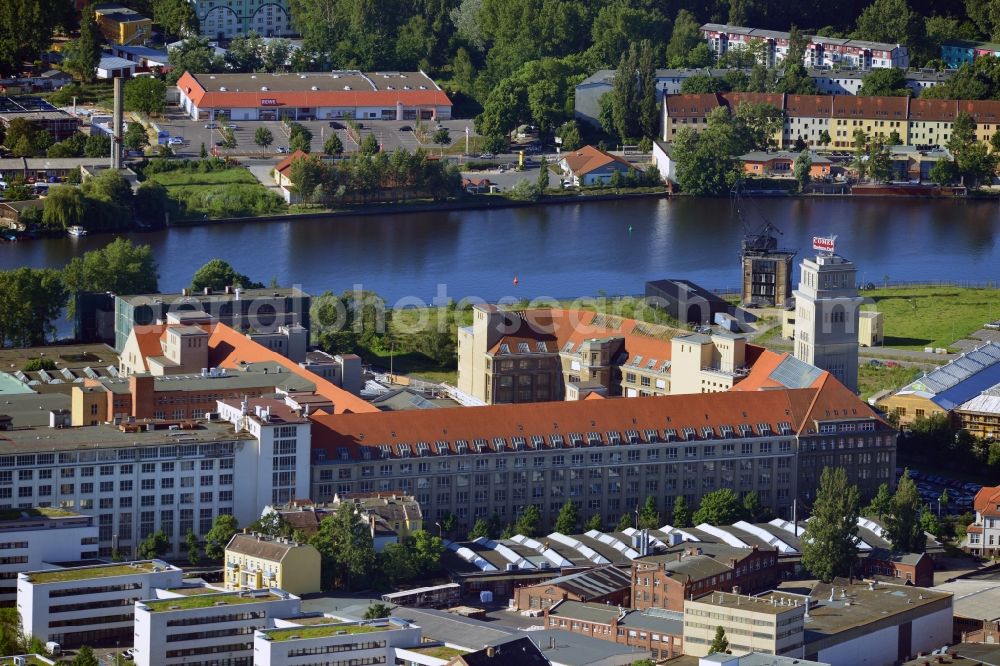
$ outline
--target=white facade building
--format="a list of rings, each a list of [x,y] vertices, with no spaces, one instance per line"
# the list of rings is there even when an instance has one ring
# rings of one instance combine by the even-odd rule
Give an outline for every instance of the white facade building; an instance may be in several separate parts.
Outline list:
[[[239,36],[243,36],[252,31],[265,38],[291,36],[295,34],[286,0],[249,0],[245,3],[241,0],[190,0],[198,17],[201,35],[215,40],[226,40]]]
[[[395,618],[366,622],[300,626],[287,622],[275,622],[278,628],[256,632],[254,636],[254,666],[308,666],[319,664],[397,664],[395,648],[419,647],[421,640],[420,626]]]
[[[51,506],[93,517],[97,530],[97,556],[109,558],[116,551],[125,558],[132,557],[141,541],[157,530],[165,531],[173,548],[165,556],[179,556],[188,529],[200,536],[208,533],[218,515],[232,514],[241,525],[256,521],[265,506],[309,495],[310,430],[305,421],[296,421],[291,408],[272,408],[272,421],[265,424],[253,413],[237,428],[230,422],[201,420],[181,428],[174,422],[138,420],[118,425],[104,424],[74,428],[49,426],[49,412],[38,410],[36,395],[11,396],[15,428],[4,433],[7,442],[0,460],[0,510]],[[77,559],[80,553],[70,554],[63,559]]]
[[[852,391],[857,391],[858,377],[858,313],[863,299],[857,295],[857,267],[851,262],[833,253],[820,253],[814,258],[804,258],[800,266],[800,286],[794,291],[796,307],[794,356],[799,359],[829,372]]]
[[[80,560],[97,557],[98,529],[94,518],[59,509],[43,508],[21,509],[18,517],[0,521],[0,603],[11,605],[15,604],[17,591],[17,577],[20,572],[43,569],[46,562]]]
[[[44,642],[54,641],[64,648],[117,639],[130,644],[133,635],[134,601],[153,597],[153,589],[179,587],[182,582],[182,570],[159,560],[148,560],[129,563],[32,571],[19,574],[17,584],[17,609],[20,614],[24,632]]]
[[[218,664],[253,664],[253,638],[256,630],[273,626],[273,618],[286,618],[300,614],[300,598],[276,589],[239,592],[214,592],[207,588],[195,588],[193,595],[189,588],[181,593],[168,590],[159,591],[158,598],[135,602],[135,666],[170,666],[182,664],[189,666],[210,666]]]

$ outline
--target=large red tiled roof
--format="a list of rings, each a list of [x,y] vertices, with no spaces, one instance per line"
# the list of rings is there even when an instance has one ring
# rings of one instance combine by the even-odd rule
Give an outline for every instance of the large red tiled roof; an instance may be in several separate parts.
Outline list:
[[[467,442],[470,452],[475,451],[474,440],[484,439],[493,451],[494,438],[503,438],[503,451],[515,451],[513,437],[523,437],[529,449],[532,436],[544,436],[544,448],[551,448],[549,434],[560,434],[568,444],[570,433],[580,434],[586,444],[588,432],[600,433],[602,444],[608,444],[607,432],[619,432],[624,442],[626,431],[635,430],[644,442],[647,430],[655,430],[661,437],[666,429],[674,429],[680,439],[684,428],[693,428],[700,440],[703,427],[712,427],[718,437],[722,426],[729,426],[738,432],[738,425],[749,424],[757,434],[759,424],[767,424],[774,433],[780,432],[779,422],[790,423],[794,431],[796,424],[804,423],[810,411],[822,407],[818,389],[785,389],[753,392],[730,392],[598,400],[550,402],[455,408],[443,410],[416,410],[370,414],[318,415],[313,417],[312,448],[324,450],[329,460],[337,460],[341,448],[354,458],[360,457],[362,449],[369,448],[372,458],[379,458],[379,445],[390,445],[393,457],[398,454],[397,444],[408,444],[416,457],[418,443],[446,442],[448,450],[455,452],[458,439]],[[855,407],[864,404],[854,396]]]
[[[953,121],[957,113],[957,102],[952,100],[918,99],[910,101],[910,119],[916,121]]]
[[[780,93],[766,93],[746,92],[744,93],[736,92],[734,93],[719,93],[723,101],[734,110],[742,104],[768,104],[781,110],[784,106],[784,95]]]
[[[212,366],[235,369],[239,367],[240,363],[272,362],[280,365],[287,370],[313,383],[316,387],[316,393],[325,397],[333,402],[335,415],[353,412],[372,412],[381,413],[378,409],[360,398],[305,369],[293,361],[257,343],[230,327],[223,324],[216,324],[209,339],[209,359]]]
[[[291,167],[297,160],[308,157],[308,154],[301,150],[296,150],[280,161],[277,164],[274,168],[276,172],[284,174],[285,171],[290,169]]]
[[[835,118],[880,119],[893,119],[906,120],[909,101],[909,97],[860,97],[848,95],[838,95],[833,96],[831,116]]]
[[[672,118],[700,118],[706,116],[714,109],[722,105],[719,96],[713,93],[705,94],[681,94],[664,96],[667,109],[667,115]]]
[[[832,110],[832,100],[834,96],[824,95],[787,95],[785,99],[785,108],[786,116],[791,117],[817,117],[826,118],[830,117]]]
[[[991,487],[983,486],[977,493],[974,499],[974,507],[977,512],[985,516],[1000,517],[1000,486]]]
[[[616,162],[628,169],[634,168],[632,164],[620,157],[616,156],[592,146],[588,145],[575,151],[564,153],[563,158],[571,171],[578,176],[582,176],[597,169]]]
[[[328,107],[379,107],[395,109],[398,101],[410,106],[453,106],[447,95],[443,90],[366,90],[240,91],[207,91],[190,72],[186,72],[178,79],[177,86],[198,108],[257,108],[294,107],[305,108]],[[277,103],[262,104],[266,98]]]

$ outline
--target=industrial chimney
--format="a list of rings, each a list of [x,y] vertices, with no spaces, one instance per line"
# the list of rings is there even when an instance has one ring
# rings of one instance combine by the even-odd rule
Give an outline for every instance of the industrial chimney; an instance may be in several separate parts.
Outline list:
[[[113,93],[114,107],[112,123],[111,164],[111,168],[117,170],[122,168],[123,124],[124,100],[124,79],[120,77],[113,78]]]

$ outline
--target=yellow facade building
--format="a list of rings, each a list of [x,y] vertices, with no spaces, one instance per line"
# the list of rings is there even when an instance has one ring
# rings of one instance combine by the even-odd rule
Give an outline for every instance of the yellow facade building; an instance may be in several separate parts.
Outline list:
[[[288,539],[251,533],[237,533],[226,547],[224,559],[224,586],[229,590],[276,588],[298,595],[319,592],[321,588],[321,556],[315,547]]]
[[[114,44],[121,45],[141,45],[150,39],[152,31],[152,20],[144,16],[132,9],[115,3],[106,3],[94,7],[95,20],[105,39]]]

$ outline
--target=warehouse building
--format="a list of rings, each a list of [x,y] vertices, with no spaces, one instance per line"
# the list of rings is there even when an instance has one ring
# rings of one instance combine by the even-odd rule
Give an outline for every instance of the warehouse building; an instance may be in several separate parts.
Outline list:
[[[365,73],[355,70],[329,72],[256,74],[231,73],[203,74],[185,72],[177,82],[181,109],[193,119],[278,120],[286,118],[297,120],[353,119],[358,120],[450,120],[452,103],[445,92],[424,72],[383,72]]]

